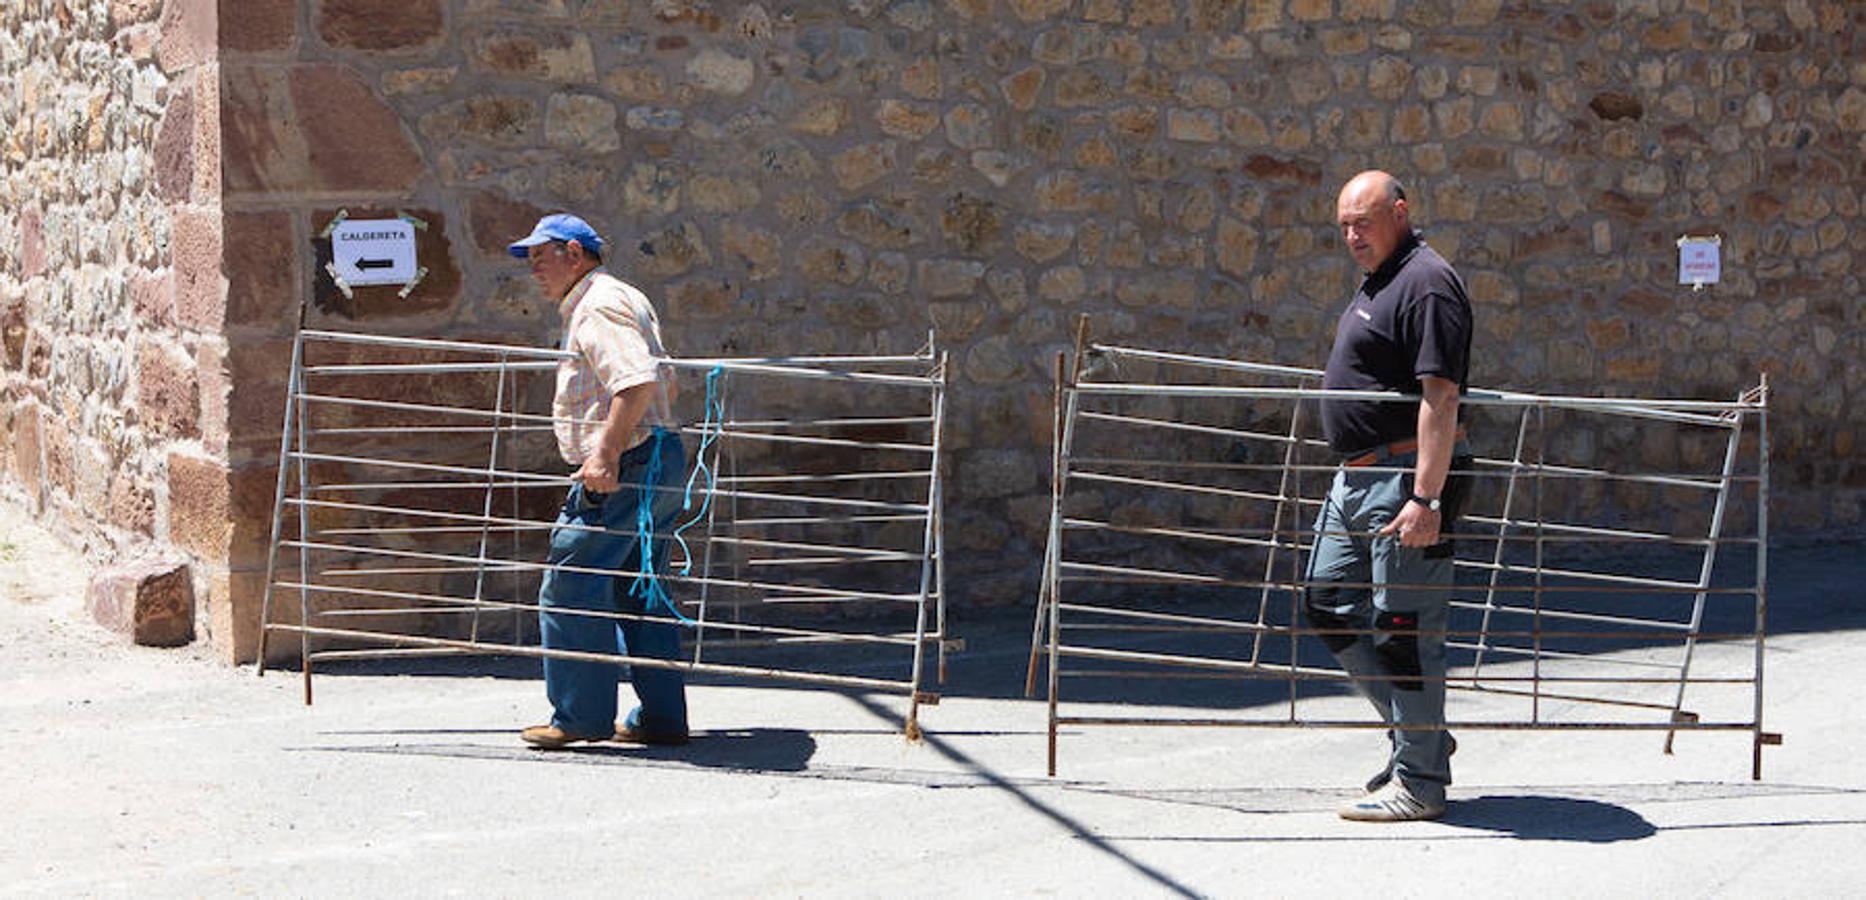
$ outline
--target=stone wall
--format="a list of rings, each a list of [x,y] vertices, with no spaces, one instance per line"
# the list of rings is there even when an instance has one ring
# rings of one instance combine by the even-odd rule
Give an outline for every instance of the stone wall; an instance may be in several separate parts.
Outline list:
[[[0,488],[105,564],[142,556],[180,557],[193,564],[195,598],[226,608],[226,538],[230,531],[224,476],[225,432],[220,260],[218,79],[213,4],[175,0],[12,0],[0,5],[0,336]]]
[[[1767,371],[1775,387],[1777,523],[1798,530],[1858,524],[1866,472],[1858,463],[1865,375],[1859,255],[1866,250],[1866,6],[1842,2],[1695,0],[1553,3],[1366,0],[848,0],[840,2],[657,0],[222,0],[219,31],[225,266],[226,468],[212,436],[185,432],[188,389],[141,393],[156,422],[206,461],[183,475],[228,484],[235,655],[249,654],[270,507],[286,353],[301,304],[317,326],[545,342],[556,322],[502,246],[543,210],[574,208],[613,239],[613,267],[658,299],[674,351],[691,354],[914,349],[932,327],[953,355],[951,522],[955,603],[1016,601],[1033,585],[1045,507],[1050,361],[1077,313],[1092,313],[1097,336],[1130,343],[1317,366],[1355,273],[1331,226],[1335,189],[1358,169],[1383,166],[1404,178],[1429,239],[1465,272],[1479,308],[1474,381],[1540,392],[1729,398]],[[429,223],[428,278],[406,301],[381,288],[340,300],[315,268],[315,235],[338,212],[407,212]],[[165,366],[205,384],[220,341],[194,336],[193,280],[178,280],[175,322],[138,325],[137,385]],[[1724,234],[1724,282],[1700,295],[1676,286],[1674,238],[1687,232]],[[69,258],[36,274],[45,286],[89,269]],[[8,203],[6,248],[22,244],[26,215]],[[1632,441],[1659,468],[1676,448]],[[11,261],[9,291],[32,282]]]

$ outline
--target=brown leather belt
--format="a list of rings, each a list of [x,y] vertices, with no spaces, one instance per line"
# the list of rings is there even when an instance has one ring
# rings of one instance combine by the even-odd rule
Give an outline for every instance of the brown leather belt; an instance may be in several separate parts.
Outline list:
[[[1389,457],[1415,452],[1418,448],[1418,441],[1416,437],[1394,442],[1365,452],[1343,460],[1340,464],[1344,467],[1363,467],[1375,464],[1384,456]],[[1454,441],[1461,441],[1467,438],[1466,431],[1461,425],[1455,432]]]

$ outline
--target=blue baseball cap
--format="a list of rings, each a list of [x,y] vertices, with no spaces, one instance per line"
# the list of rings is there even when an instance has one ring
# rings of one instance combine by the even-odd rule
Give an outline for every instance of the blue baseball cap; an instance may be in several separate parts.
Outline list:
[[[513,257],[527,258],[530,248],[554,241],[575,241],[581,246],[595,254],[600,255],[604,244],[603,240],[589,224],[575,215],[561,213],[544,216],[538,221],[531,234],[509,245],[508,250]]]

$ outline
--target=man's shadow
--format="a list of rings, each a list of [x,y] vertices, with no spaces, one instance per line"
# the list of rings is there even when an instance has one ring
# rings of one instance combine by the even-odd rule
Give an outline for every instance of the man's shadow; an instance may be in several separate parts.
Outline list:
[[[1450,803],[1440,823],[1450,826],[1496,832],[1521,840],[1609,843],[1647,838],[1657,833],[1657,828],[1638,813],[1625,807],[1593,800],[1533,795],[1486,795]]]
[[[645,765],[673,768],[698,768],[755,773],[793,773],[805,771],[818,746],[815,738],[806,730],[786,728],[708,729],[694,732],[687,744],[674,746],[610,742],[574,744],[558,750],[545,751],[521,745],[511,729],[456,729],[337,731],[324,733],[335,736],[391,736],[409,740],[383,744],[305,748],[322,751],[457,758],[490,758],[591,765]],[[414,742],[419,737],[507,734],[513,739],[508,745],[490,746],[474,743]]]

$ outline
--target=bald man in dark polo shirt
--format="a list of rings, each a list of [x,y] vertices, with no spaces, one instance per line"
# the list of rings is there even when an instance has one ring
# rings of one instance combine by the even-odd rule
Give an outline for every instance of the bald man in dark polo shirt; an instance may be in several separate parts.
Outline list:
[[[1459,425],[1459,398],[1466,387],[1473,316],[1465,286],[1451,266],[1413,231],[1404,190],[1392,175],[1370,170],[1350,179],[1338,196],[1337,219],[1347,248],[1365,274],[1339,321],[1324,380],[1325,390],[1396,391],[1414,398],[1403,401],[1346,399],[1322,401],[1322,416],[1328,443],[1343,460],[1320,516],[1307,578],[1306,613],[1333,654],[1389,727],[1390,751],[1386,767],[1367,782],[1365,795],[1339,809],[1343,818],[1366,821],[1433,819],[1443,814],[1454,742],[1444,728],[1444,634],[1453,575],[1451,543],[1444,538],[1462,503],[1463,484],[1451,474],[1469,458]]]

